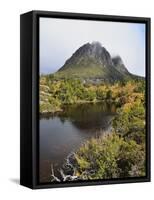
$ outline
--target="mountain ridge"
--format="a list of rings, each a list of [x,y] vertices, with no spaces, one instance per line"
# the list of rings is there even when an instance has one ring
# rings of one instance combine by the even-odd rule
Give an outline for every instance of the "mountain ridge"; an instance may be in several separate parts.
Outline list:
[[[126,67],[123,62],[121,57],[119,56],[111,57],[110,53],[106,50],[107,49],[100,44],[102,43],[95,41],[97,42],[87,43],[78,48],[72,55],[64,64],[54,75],[57,78],[78,78],[86,80],[90,79],[93,80],[97,79],[101,81],[109,82],[122,81],[139,77],[140,78],[139,76],[131,74]]]

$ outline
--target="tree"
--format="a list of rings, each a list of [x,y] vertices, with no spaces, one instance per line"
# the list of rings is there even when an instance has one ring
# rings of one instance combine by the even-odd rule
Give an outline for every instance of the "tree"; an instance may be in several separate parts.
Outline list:
[[[108,90],[106,94],[106,99],[108,100],[112,99],[112,91],[110,90]]]

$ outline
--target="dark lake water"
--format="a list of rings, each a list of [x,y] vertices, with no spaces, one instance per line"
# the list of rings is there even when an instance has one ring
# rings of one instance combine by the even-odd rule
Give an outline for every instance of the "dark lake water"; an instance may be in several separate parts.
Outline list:
[[[50,182],[51,168],[52,163],[54,170],[58,170],[62,165],[65,159],[72,151],[76,151],[83,143],[92,137],[97,137],[101,134],[105,134],[107,132],[111,129],[111,124],[112,120],[116,113],[116,108],[114,104],[104,103],[99,103],[95,104],[84,104],[69,106],[64,107],[64,112],[54,115],[47,115],[40,118],[40,182]]]

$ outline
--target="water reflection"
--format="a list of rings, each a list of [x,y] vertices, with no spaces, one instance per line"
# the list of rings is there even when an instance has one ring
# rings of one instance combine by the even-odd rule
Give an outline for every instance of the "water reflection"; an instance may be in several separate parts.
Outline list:
[[[81,144],[87,140],[92,137],[98,136],[102,131],[100,133],[100,130],[108,131],[111,127],[111,123],[116,111],[116,108],[114,104],[104,103],[99,103],[95,104],[82,104],[78,105],[66,106],[63,109],[64,111],[56,115],[46,115],[40,118],[40,182],[46,182],[50,181],[50,170],[51,162],[57,170],[60,168],[68,154],[72,151],[75,151]]]

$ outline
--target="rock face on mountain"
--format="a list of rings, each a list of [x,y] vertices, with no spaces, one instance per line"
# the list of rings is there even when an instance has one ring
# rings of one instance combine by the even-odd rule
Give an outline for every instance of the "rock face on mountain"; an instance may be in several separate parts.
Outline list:
[[[128,71],[123,62],[120,56],[115,56],[117,57],[112,58],[112,61],[117,71],[118,70],[121,74],[126,75],[130,75],[129,71]]]
[[[89,43],[85,44],[78,49],[72,56],[72,57],[68,59],[64,65],[60,70],[63,70],[69,67],[76,67],[76,65],[78,66],[82,66],[89,67],[89,65],[95,64],[102,65],[102,67],[108,66],[112,65],[112,61],[109,53],[104,47],[103,48],[99,42],[94,42],[91,44]]]
[[[60,78],[79,78],[87,80],[87,79],[92,80],[98,80],[112,82],[117,81],[121,81],[127,78],[131,78],[131,75],[126,68],[122,60],[119,56],[112,58],[111,57],[110,53],[98,42],[95,42],[91,43],[87,43],[80,47],[65,63],[54,75]]]

